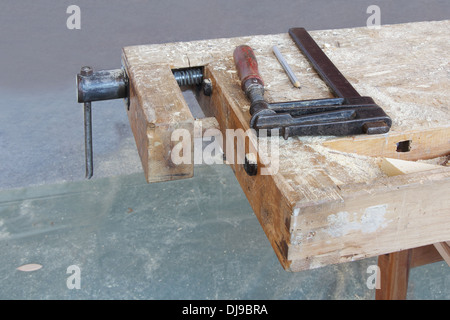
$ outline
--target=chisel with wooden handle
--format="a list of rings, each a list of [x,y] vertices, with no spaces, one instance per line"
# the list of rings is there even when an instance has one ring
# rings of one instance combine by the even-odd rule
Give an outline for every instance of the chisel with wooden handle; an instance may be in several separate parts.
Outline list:
[[[233,57],[241,84],[242,89],[251,102],[250,113],[252,116],[250,123],[252,127],[255,119],[259,116],[265,114],[275,114],[275,111],[269,109],[269,103],[264,100],[264,82],[260,74],[259,75],[258,64],[255,55],[251,47],[247,45],[240,45],[234,50]]]

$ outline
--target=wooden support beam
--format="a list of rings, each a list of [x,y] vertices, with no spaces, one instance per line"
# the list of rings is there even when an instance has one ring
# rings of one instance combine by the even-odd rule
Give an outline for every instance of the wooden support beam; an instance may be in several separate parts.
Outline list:
[[[435,243],[434,246],[439,253],[449,266],[450,266],[450,247],[448,243],[449,242],[442,242],[440,243]]]
[[[413,268],[432,263],[438,262],[443,260],[442,256],[440,254],[436,249],[434,245],[425,245],[427,246],[423,246],[410,249],[412,251],[411,254],[411,262],[410,267]]]
[[[378,256],[378,264],[380,272],[380,280],[379,289],[376,289],[376,293],[375,298],[378,300],[405,300],[407,295],[408,282],[411,257],[411,250],[405,250],[382,255]]]

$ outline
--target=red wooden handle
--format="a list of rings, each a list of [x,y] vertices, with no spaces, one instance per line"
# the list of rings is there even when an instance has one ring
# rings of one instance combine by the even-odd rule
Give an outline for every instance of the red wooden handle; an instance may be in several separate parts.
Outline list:
[[[252,78],[253,82],[257,82],[261,85],[265,85],[259,73],[257,60],[251,47],[247,45],[239,45],[234,51],[233,55],[235,63],[241,83],[242,88],[245,92],[245,83]]]

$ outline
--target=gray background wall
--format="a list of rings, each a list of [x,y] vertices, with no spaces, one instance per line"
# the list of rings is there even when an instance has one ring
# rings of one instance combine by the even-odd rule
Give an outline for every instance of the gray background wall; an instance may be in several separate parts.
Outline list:
[[[0,189],[64,181],[84,179],[84,151],[82,106],[76,103],[75,88],[75,76],[82,65],[91,65],[97,69],[112,69],[120,66],[121,47],[132,45],[147,44],[263,34],[286,33],[289,27],[302,26],[309,30],[365,26],[368,15],[365,11],[369,5],[376,4],[381,8],[381,24],[448,19],[450,15],[450,2],[446,0],[414,0],[356,1],[352,0],[280,1],[261,0],[257,1],[240,0],[214,1],[207,0],[123,1],[114,0],[78,1],[23,0],[19,1],[2,0],[0,16],[0,37],[1,41],[0,82]],[[94,103],[93,124],[94,128],[95,178],[142,171],[126,115],[121,101]],[[70,4],[77,4],[81,10],[81,30],[68,30],[66,26],[67,15],[66,10]]]

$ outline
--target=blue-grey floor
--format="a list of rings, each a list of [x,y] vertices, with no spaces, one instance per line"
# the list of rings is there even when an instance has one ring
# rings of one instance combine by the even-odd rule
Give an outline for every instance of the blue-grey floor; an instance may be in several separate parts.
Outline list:
[[[141,174],[135,174],[98,179],[94,181],[65,183],[4,191],[0,192],[0,299],[356,299],[374,299],[374,290],[366,285],[371,274],[370,266],[377,264],[374,258],[291,274],[283,270],[249,205],[229,167],[222,165],[208,166],[197,166],[194,179],[147,185]],[[450,274],[447,265],[441,262],[412,270],[408,295],[408,299],[449,299]],[[67,269],[72,266],[79,268],[78,279],[81,288],[70,288],[67,283],[75,273]],[[30,272],[20,271],[16,268],[28,264],[39,264],[41,269]]]
[[[135,1],[101,0],[56,1],[3,0],[0,15],[0,95],[0,283],[0,299],[109,299],[114,298],[207,299],[373,299],[374,291],[367,288],[368,267],[376,263],[375,258],[293,274],[283,271],[230,169],[225,166],[197,166],[194,179],[148,185],[144,181],[142,170],[122,101],[93,103],[94,147],[94,179],[84,182],[84,151],[82,107],[76,102],[75,77],[82,65],[90,64],[96,69],[119,68],[122,46],[287,32],[289,27],[302,26],[310,30],[365,26],[371,0],[268,1],[249,2],[240,0],[218,1],[201,0]],[[381,24],[450,19],[450,2],[446,0],[376,1],[381,9]],[[443,262],[412,270],[408,297],[412,299],[449,299],[450,284],[448,268]],[[68,30],[66,8],[74,3],[81,8],[81,30]],[[81,289],[67,289],[67,267],[74,265],[81,269]],[[32,262],[43,266],[40,270],[27,273],[16,269]]]

